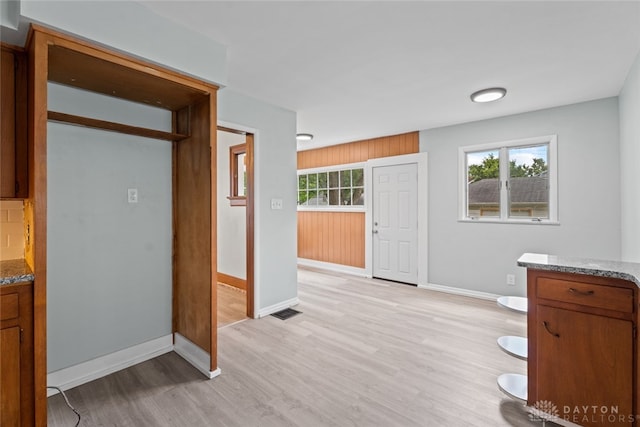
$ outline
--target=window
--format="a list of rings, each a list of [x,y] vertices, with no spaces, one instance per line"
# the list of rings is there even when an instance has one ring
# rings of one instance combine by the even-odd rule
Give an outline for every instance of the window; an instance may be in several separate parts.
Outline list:
[[[462,220],[501,222],[557,223],[557,188],[556,135],[542,137],[459,148],[460,176],[460,216]]]
[[[230,169],[230,194],[229,198],[231,206],[246,206],[246,143],[229,147]]]
[[[355,209],[364,207],[364,169],[360,167],[344,167],[307,170],[298,171],[298,206],[312,209],[335,208],[347,208]]]

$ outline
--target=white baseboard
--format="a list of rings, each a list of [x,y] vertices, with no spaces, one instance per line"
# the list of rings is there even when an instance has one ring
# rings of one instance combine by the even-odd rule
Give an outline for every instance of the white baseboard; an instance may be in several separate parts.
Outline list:
[[[180,334],[176,332],[174,340],[174,346],[173,350],[207,377],[210,379],[220,375],[221,371],[219,367],[213,371],[210,370],[210,356],[208,353]]]
[[[290,299],[261,309],[258,312],[258,318],[266,317],[271,314],[284,309],[289,308],[300,303],[298,297]]]
[[[173,344],[172,335],[167,335],[162,337],[146,342],[66,368],[56,371],[47,374],[47,384],[61,388],[63,390],[67,390],[110,374],[137,364],[169,352],[173,350]],[[59,393],[54,389],[47,389],[47,395],[50,396]]]
[[[361,277],[368,277],[365,272],[365,268],[359,268],[345,265],[326,262],[302,258],[298,258],[297,261],[298,265],[303,266],[323,269],[336,272],[349,274]]]
[[[429,284],[423,285],[419,283],[418,288],[432,290],[452,294],[488,300],[496,301],[500,295],[485,292],[453,287],[441,285],[433,284]]]

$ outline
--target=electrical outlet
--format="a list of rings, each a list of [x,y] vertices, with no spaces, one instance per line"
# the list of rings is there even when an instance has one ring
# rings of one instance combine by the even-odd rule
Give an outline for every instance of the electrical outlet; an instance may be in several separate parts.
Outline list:
[[[507,285],[514,286],[515,284],[515,275],[511,274],[507,274],[506,278],[507,284]]]

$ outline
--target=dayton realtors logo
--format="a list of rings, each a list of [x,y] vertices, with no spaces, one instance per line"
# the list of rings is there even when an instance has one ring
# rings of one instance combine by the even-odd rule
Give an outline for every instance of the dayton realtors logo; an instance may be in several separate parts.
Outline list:
[[[536,402],[533,406],[529,408],[529,418],[533,421],[542,422],[544,426],[547,421],[556,421],[560,420],[569,421],[576,424],[595,423],[602,425],[627,423],[631,424],[635,421],[640,421],[640,416],[620,413],[618,406],[595,405],[578,405],[574,406],[564,405],[559,409],[552,401],[542,400]]]
[[[560,418],[560,414],[558,408],[554,403],[550,401],[543,400],[541,401],[537,401],[533,406],[530,411],[529,418],[533,421],[542,421],[544,427],[547,421],[552,421],[556,420]]]

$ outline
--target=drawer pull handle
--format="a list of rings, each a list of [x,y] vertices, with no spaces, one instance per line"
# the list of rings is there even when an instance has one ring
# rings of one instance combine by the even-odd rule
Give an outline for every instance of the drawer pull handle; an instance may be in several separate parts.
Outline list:
[[[546,331],[553,336],[557,338],[558,338],[561,336],[557,333],[555,333],[551,331],[547,322],[548,321],[543,321],[543,325],[544,325]]]
[[[595,291],[591,290],[586,291],[582,291],[574,288],[569,288],[569,292],[576,294],[588,296],[588,295],[592,295],[596,292]]]

